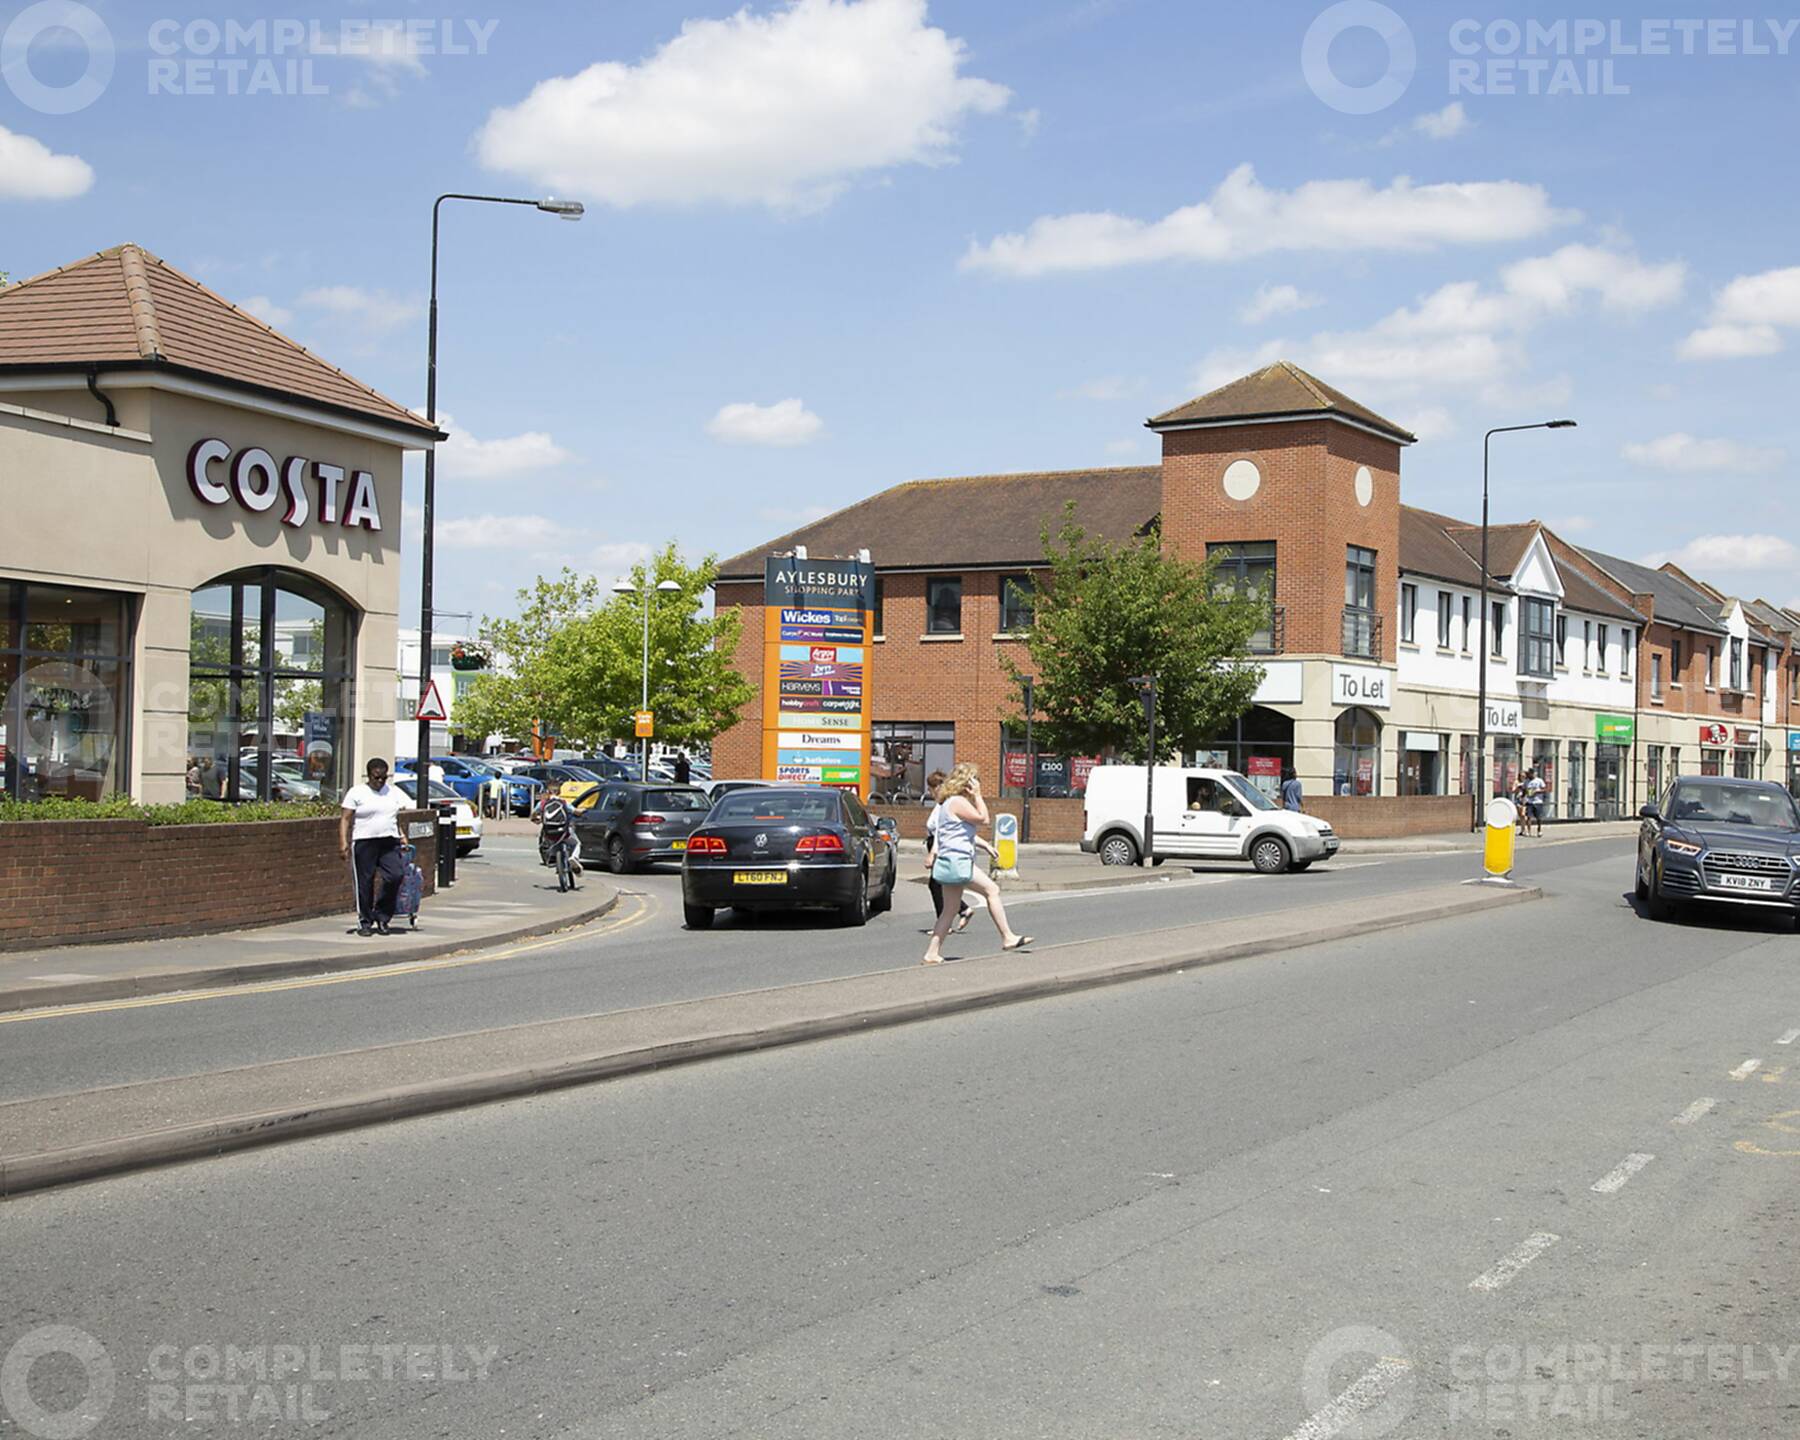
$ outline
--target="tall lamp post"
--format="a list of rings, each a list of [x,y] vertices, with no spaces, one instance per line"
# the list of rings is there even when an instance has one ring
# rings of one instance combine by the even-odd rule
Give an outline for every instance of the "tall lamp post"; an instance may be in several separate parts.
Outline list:
[[[1491,439],[1496,434],[1542,429],[1575,428],[1576,422],[1570,418],[1490,429],[1484,436],[1482,506],[1480,557],[1479,639],[1477,649],[1478,675],[1478,728],[1472,792],[1472,829],[1480,829],[1484,793],[1488,786],[1485,747],[1487,735],[1487,697],[1489,598],[1489,451]]]
[[[439,195],[433,205],[428,342],[427,420],[435,430],[437,415],[436,396],[437,382],[439,232],[441,205],[450,200],[532,207],[568,221],[579,221],[585,212],[581,202],[553,199],[526,199],[451,192]],[[419,679],[419,702],[421,707],[430,684],[433,621],[435,446],[426,450],[425,459],[422,530],[422,566]],[[417,732],[417,760],[421,791],[428,790],[431,720],[420,717]]]
[[[623,595],[641,594],[643,602],[643,627],[642,708],[649,710],[649,627],[651,598],[654,593],[677,593],[682,588],[676,581],[666,580],[650,585],[646,576],[646,583],[641,588],[622,577],[612,588],[613,593]],[[640,780],[647,783],[649,779],[649,760],[650,738],[646,736],[643,741],[640,774]]]
[[[1022,679],[1022,690],[1026,735],[1027,781],[1023,792],[1021,834],[1021,843],[1029,843],[1031,834],[1031,804],[1036,781],[1036,764],[1034,734],[1034,677],[1027,676]]]
[[[1148,867],[1154,864],[1154,823],[1153,788],[1156,763],[1156,735],[1155,722],[1156,676],[1152,674],[1129,677],[1129,683],[1139,687],[1147,725],[1146,792],[1141,865]]]

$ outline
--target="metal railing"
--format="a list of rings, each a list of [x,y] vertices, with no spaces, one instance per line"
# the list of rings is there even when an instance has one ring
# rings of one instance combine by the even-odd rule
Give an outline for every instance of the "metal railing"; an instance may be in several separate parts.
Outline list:
[[[1251,636],[1248,647],[1251,654],[1264,655],[1279,655],[1286,652],[1286,614],[1284,605],[1272,605],[1270,609],[1269,623]]]
[[[1347,657],[1376,660],[1383,659],[1383,617],[1376,611],[1346,607],[1342,613],[1341,653]]]

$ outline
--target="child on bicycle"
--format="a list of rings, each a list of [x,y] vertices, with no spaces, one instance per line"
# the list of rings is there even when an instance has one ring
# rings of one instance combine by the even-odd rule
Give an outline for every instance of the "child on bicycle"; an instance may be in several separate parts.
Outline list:
[[[553,867],[557,846],[567,844],[570,849],[570,867],[576,874],[580,873],[579,846],[573,843],[574,812],[567,802],[555,791],[546,789],[539,804],[537,816],[540,825],[539,846],[541,864]]]

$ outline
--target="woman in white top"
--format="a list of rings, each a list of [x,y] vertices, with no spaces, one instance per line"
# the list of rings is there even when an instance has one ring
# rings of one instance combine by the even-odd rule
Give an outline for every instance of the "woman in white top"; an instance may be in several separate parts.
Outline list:
[[[976,831],[991,822],[990,812],[982,795],[976,766],[965,764],[956,767],[941,788],[937,819],[932,876],[943,888],[944,898],[922,963],[942,964],[941,946],[957,913],[964,887],[972,888],[983,897],[1006,951],[1016,951],[1031,943],[1032,937],[1018,935],[1010,927],[997,885],[975,867]]]
[[[366,766],[367,783],[352,786],[342,797],[340,815],[340,853],[348,857],[353,853],[359,916],[358,935],[388,934],[404,872],[398,814],[413,805],[404,792],[389,782],[389,767],[385,759],[373,758]],[[377,873],[383,882],[378,896],[376,885]]]

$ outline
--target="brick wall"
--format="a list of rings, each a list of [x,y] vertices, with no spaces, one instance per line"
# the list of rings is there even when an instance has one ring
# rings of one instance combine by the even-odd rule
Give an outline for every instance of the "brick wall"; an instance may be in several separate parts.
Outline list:
[[[1079,843],[1084,833],[1084,806],[1080,799],[1034,799],[1032,806],[1032,843]],[[924,839],[929,806],[912,805],[893,807],[872,806],[871,813],[879,817],[892,817],[898,821],[902,838],[916,840]],[[991,812],[1018,815],[1022,813],[1022,801],[1017,799],[992,800],[988,801]],[[985,834],[992,839],[991,827]]]
[[[1349,839],[1392,838],[1468,831],[1471,819],[1470,796],[1435,796],[1308,797],[1305,803],[1306,813],[1325,821],[1342,837]]]
[[[322,817],[301,820],[190,826],[149,826],[135,820],[37,821],[0,824],[0,951],[45,945],[158,938],[233,930],[328,914],[355,914],[349,866],[338,854],[338,820]],[[435,871],[435,838],[414,841],[430,895]],[[408,811],[401,816],[402,831],[411,820],[435,820],[435,811]]]

